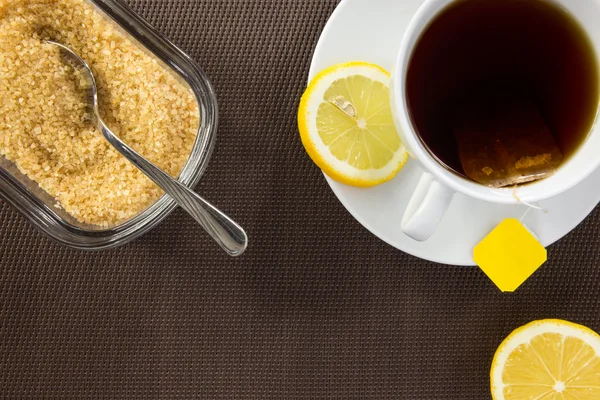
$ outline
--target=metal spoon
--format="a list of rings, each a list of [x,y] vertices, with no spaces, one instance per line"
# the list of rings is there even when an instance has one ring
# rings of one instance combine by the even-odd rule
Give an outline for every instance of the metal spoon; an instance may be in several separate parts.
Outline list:
[[[45,42],[59,47],[63,55],[74,62],[81,71],[86,81],[86,91],[88,106],[90,110],[93,122],[108,142],[134,165],[167,193],[172,199],[195,219],[222,248],[231,256],[237,256],[243,253],[247,246],[247,235],[241,227],[227,216],[197,194],[143,157],[118,138],[106,125],[102,120],[99,114],[97,88],[94,76],[89,66],[81,57],[66,46],[60,43],[52,41]]]

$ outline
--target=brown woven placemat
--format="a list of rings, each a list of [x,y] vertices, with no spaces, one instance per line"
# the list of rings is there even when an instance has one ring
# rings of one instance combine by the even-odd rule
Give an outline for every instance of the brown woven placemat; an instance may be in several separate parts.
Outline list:
[[[241,259],[229,259],[211,243],[190,218],[178,211],[147,236],[118,250],[93,253],[73,251],[51,243],[0,200],[0,394],[1,398],[186,399],[489,399],[488,374],[491,358],[498,344],[514,328],[533,319],[553,317],[573,320],[600,331],[599,215],[597,211],[572,234],[550,248],[550,261],[515,294],[502,295],[477,268],[448,267],[421,261],[389,247],[368,233],[342,208],[300,146],[295,119],[297,104],[303,89],[313,48],[327,19],[336,6],[336,0],[132,0],[132,6],[201,64],[214,83],[220,99],[221,122],[216,153],[198,190],[236,218],[249,232],[252,246]]]

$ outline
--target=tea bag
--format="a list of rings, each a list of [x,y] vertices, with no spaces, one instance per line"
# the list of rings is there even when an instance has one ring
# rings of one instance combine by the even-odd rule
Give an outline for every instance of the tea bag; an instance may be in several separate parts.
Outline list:
[[[545,178],[553,174],[563,160],[563,155],[546,123],[532,100],[526,97],[516,96],[477,101],[473,99],[459,102],[450,120],[450,124],[456,139],[460,161],[465,174],[470,178],[483,185],[496,188],[520,184]]]

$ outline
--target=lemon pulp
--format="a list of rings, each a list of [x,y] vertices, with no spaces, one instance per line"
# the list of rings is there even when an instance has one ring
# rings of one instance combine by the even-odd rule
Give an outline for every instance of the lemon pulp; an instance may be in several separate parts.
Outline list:
[[[325,93],[324,101],[319,107],[317,117],[319,135],[331,152],[338,160],[343,161],[356,168],[365,170],[382,168],[394,157],[394,153],[400,148],[401,143],[393,122],[389,100],[389,88],[379,82],[373,81],[363,76],[355,75],[349,77],[336,80]],[[339,101],[346,101],[351,112],[342,110]]]

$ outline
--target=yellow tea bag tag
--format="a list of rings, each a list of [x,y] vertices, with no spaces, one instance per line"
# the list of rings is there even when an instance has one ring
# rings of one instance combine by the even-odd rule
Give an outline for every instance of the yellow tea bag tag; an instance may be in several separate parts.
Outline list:
[[[511,218],[503,221],[484,239],[474,248],[474,261],[498,287],[502,292],[513,292],[533,274],[547,259],[547,253],[545,248],[531,232],[517,219]]]

